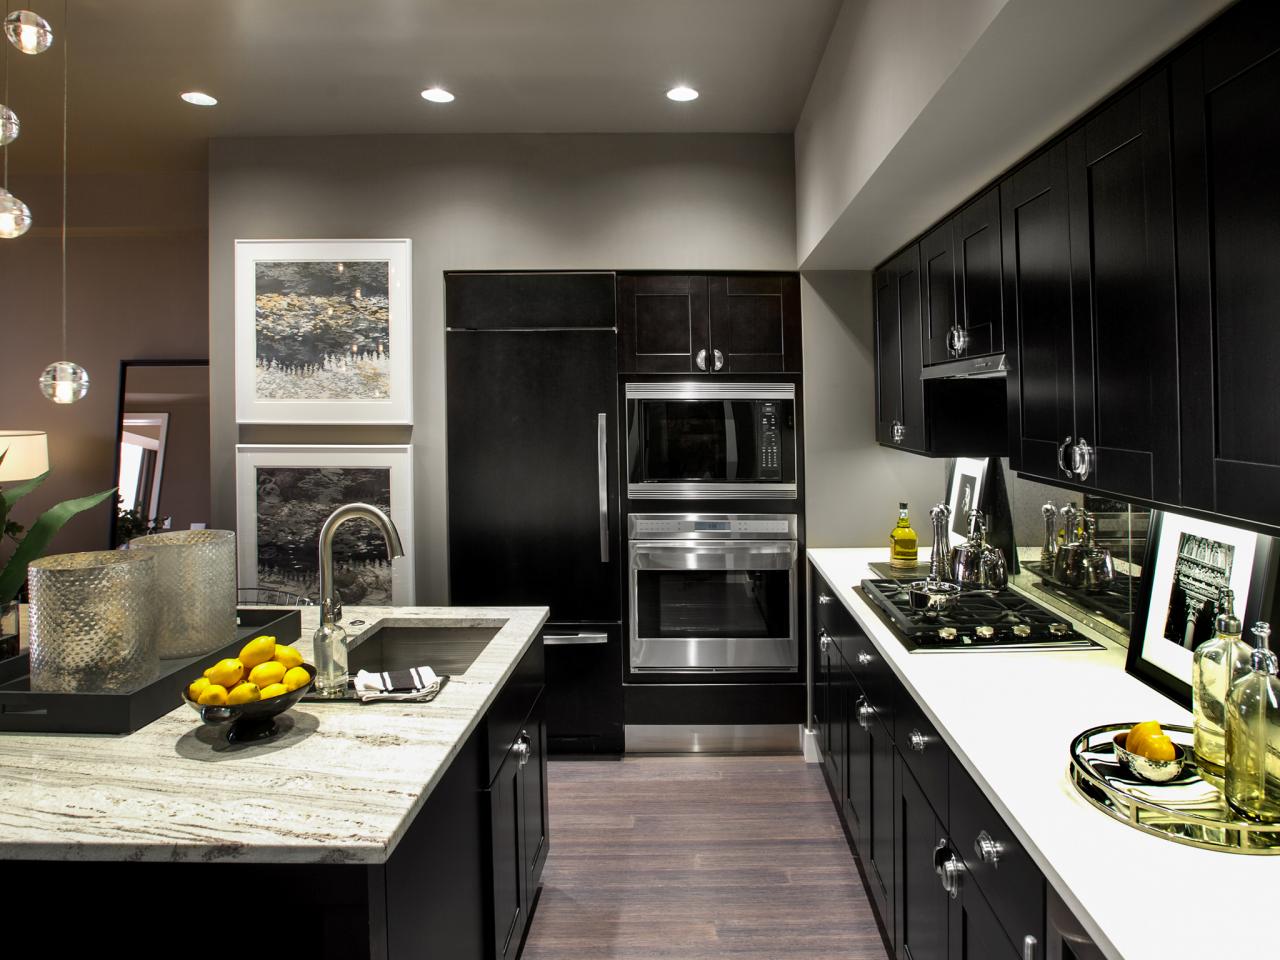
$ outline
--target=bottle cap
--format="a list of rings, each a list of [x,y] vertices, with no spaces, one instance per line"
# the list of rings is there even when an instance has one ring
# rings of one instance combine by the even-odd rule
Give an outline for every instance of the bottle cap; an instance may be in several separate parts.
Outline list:
[[[900,502],[899,506],[900,510],[908,510],[908,502]]]
[[[1228,635],[1239,636],[1242,631],[1242,624],[1234,612],[1234,592],[1228,588],[1224,588],[1219,592],[1218,611],[1215,623],[1216,632],[1220,635]],[[1260,622],[1259,626],[1266,626]]]

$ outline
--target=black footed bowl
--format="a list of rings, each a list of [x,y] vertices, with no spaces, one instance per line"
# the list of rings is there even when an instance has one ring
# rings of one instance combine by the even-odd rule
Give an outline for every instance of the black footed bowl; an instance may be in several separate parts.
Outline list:
[[[231,724],[226,738],[233,743],[245,743],[269,739],[279,732],[274,718],[291,708],[309,692],[314,684],[317,668],[304,662],[301,666],[310,674],[310,682],[291,691],[268,699],[237,705],[201,705],[187,695],[186,684],[182,690],[183,701],[199,714],[204,723],[212,725]]]

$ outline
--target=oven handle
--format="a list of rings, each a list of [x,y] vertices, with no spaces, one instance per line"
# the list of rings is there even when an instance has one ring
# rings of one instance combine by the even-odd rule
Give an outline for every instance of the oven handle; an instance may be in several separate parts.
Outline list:
[[[543,639],[544,646],[561,645],[586,645],[607,644],[608,638],[607,633],[587,632],[572,634],[544,634]]]
[[[798,553],[798,543],[794,541],[675,541],[632,541],[630,545],[633,568],[639,569],[686,570],[768,570],[787,569],[795,564]],[[700,564],[698,559],[703,558],[732,558],[734,563]]]
[[[607,564],[609,560],[609,517],[607,435],[607,414],[602,412],[597,415],[597,455],[600,562]]]

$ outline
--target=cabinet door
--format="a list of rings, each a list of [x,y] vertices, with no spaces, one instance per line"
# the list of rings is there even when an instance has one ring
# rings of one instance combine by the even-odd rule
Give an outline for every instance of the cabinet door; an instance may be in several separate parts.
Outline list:
[[[1073,297],[1075,434],[1090,449],[1075,480],[1109,494],[1177,503],[1179,498],[1178,364],[1170,129],[1167,73],[1161,70],[1077,129],[1067,140]]]
[[[978,356],[998,353],[1005,349],[1002,292],[1003,279],[999,188],[994,187],[962,210],[955,220],[954,232],[957,312],[957,323],[961,328],[959,356]]]
[[[917,783],[904,765],[898,769],[900,788],[898,815],[898,856],[895,880],[896,919],[895,936],[899,960],[948,960],[948,918],[949,898],[942,886],[934,865],[935,849],[944,840],[942,827]]]
[[[922,273],[922,309],[924,364],[929,365],[955,359],[957,355],[953,349],[953,332],[957,325],[955,234],[958,218],[952,218],[933,231],[920,242],[920,265]]]
[[[1276,375],[1280,367],[1280,327],[1273,312],[1280,299],[1280,192],[1276,186],[1276,157],[1280,152],[1280,128],[1274,116],[1280,96],[1280,5],[1244,2],[1223,15],[1202,38],[1173,62],[1172,90],[1179,281],[1179,317],[1182,432],[1182,504],[1270,524],[1280,523],[1280,419],[1275,412]]]
[[[1073,416],[1073,358],[1070,254],[1065,143],[1057,143],[1033,159],[1000,184],[1002,225],[1005,319],[1015,332],[1016,348],[1009,351],[1008,387],[1011,405],[1011,440],[1016,446],[1018,469],[1051,480],[1069,479],[1059,467],[1058,452],[1071,444],[1075,431]]]
[[[623,372],[654,373],[699,373],[711,370],[709,335],[708,285],[706,276],[633,274],[618,276],[618,314],[621,351],[620,366]]]
[[[1018,949],[1009,941],[991,909],[975,886],[961,875],[959,896],[950,901],[949,919],[949,960],[1024,960],[1027,955],[1022,948]],[[1038,958],[1043,956],[1043,948],[1038,944],[1034,944],[1029,955]]]
[[[895,809],[897,805],[898,787],[896,781],[895,749],[892,740],[878,719],[872,718],[868,728],[870,756],[870,806],[868,830],[869,860],[864,860],[867,864],[872,896],[881,913],[886,929],[894,929],[895,835]]]
[[[904,435],[902,423],[902,378],[901,341],[898,302],[898,290],[893,269],[886,266],[873,274],[874,324],[876,355],[876,440],[881,443],[901,443]]]
[[[521,733],[520,741],[527,745],[527,752],[522,760],[520,776],[521,830],[521,844],[524,875],[525,915],[530,917],[535,896],[549,849],[547,781],[546,770],[547,759],[545,713],[545,700],[540,698]]]
[[[524,816],[521,799],[521,766],[515,752],[509,753],[488,791],[490,815],[492,874],[494,957],[501,960],[515,957],[519,949],[526,920],[526,895],[522,827]]]
[[[829,642],[825,651],[821,652],[820,667],[826,694],[827,722],[824,733],[824,768],[830,784],[837,807],[843,812],[846,788],[846,740],[847,690],[845,684],[845,671],[835,643]]]
[[[616,324],[615,274],[607,273],[454,273],[445,275],[446,314],[448,329],[487,330],[597,328],[614,328]]]
[[[847,733],[847,806],[850,814],[849,823],[859,855],[865,863],[871,859],[872,761],[873,743],[869,727],[874,721],[865,710],[867,699],[854,679],[849,692]]]
[[[915,245],[900,254],[875,275],[873,282],[875,293],[877,356],[877,441],[918,451],[927,449],[924,408],[924,390],[920,377],[923,364],[921,297],[920,246]]]
[[[733,275],[713,276],[708,279],[711,350],[708,365],[712,372],[801,372],[801,337],[799,279],[795,274],[777,275]]]

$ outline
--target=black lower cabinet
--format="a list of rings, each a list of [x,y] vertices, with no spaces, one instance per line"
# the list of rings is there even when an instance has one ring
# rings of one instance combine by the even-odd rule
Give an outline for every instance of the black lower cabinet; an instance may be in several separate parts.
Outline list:
[[[949,960],[1024,960],[1043,957],[1043,953],[1035,947],[1028,953],[1014,947],[1008,938],[995,914],[975,885],[960,875],[955,898],[951,901],[948,920]],[[923,960],[917,953],[913,960]]]
[[[879,910],[886,929],[892,929],[896,897],[894,815],[898,792],[896,750],[886,730],[877,719],[870,719],[868,732],[870,747],[870,775],[869,782],[870,808],[867,850],[864,856],[872,898]]]
[[[543,633],[547,676],[545,702],[548,751],[554,755],[617,755],[624,750],[624,705],[621,678],[623,666],[623,642],[621,625],[616,623],[594,624],[548,624]]]
[[[900,785],[896,828],[897,850],[897,883],[899,894],[896,915],[895,935],[898,960],[948,960],[948,896],[938,872],[938,855],[947,848],[942,825],[906,766],[900,766],[898,773]]]

